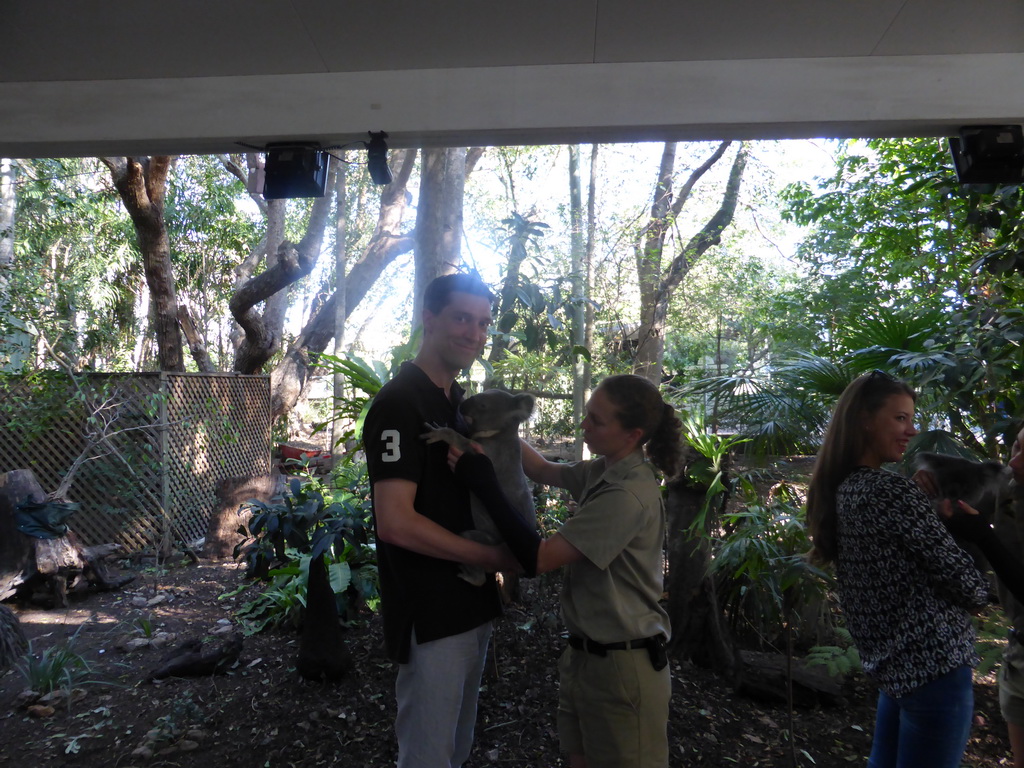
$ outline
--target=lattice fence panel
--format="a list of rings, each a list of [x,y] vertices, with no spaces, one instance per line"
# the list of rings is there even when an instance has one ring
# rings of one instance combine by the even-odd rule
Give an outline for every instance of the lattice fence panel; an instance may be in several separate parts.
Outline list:
[[[167,493],[174,503],[169,505],[172,537],[189,542],[205,535],[210,514],[216,502],[215,493],[217,481],[226,477],[270,474],[270,451],[271,431],[269,378],[256,376],[165,374],[169,394],[167,409],[167,454],[175,458],[167,466]]]
[[[56,374],[0,378],[0,472],[21,468],[32,468],[44,489],[53,492],[91,440],[95,444],[78,470],[66,497],[82,505],[70,524],[87,545],[116,541],[130,552],[167,547],[177,540],[190,541],[204,536],[217,480],[226,476],[270,473],[269,379],[265,376],[154,374],[93,374],[72,379]],[[110,438],[106,441],[95,440],[101,432]]]

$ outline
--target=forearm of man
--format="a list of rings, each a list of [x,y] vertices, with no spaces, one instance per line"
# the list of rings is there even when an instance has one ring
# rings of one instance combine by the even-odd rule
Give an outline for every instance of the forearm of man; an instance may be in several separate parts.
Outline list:
[[[374,504],[378,537],[384,542],[428,556],[469,564],[489,570],[498,570],[502,561],[500,548],[486,545],[463,538],[415,511],[413,504],[416,492],[416,484],[408,480],[393,479],[380,481],[374,484]]]
[[[524,441],[521,441],[523,470],[529,479],[538,483],[562,487],[562,464],[550,461],[541,456],[534,448]]]

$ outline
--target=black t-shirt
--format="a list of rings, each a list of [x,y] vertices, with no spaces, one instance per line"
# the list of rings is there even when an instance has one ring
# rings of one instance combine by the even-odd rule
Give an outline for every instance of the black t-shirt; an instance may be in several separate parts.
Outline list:
[[[375,397],[365,419],[363,434],[371,485],[385,479],[403,479],[417,483],[414,510],[456,534],[473,527],[468,490],[457,481],[447,465],[448,445],[441,443],[429,445],[420,438],[426,423],[456,427],[457,405],[464,393],[457,383],[453,384],[451,401],[417,365],[406,362],[392,381],[385,385]],[[458,577],[458,563],[427,556],[377,540],[377,553],[387,656],[399,662],[407,662],[412,627],[421,643],[468,631],[500,615],[501,608],[493,575],[479,588]]]

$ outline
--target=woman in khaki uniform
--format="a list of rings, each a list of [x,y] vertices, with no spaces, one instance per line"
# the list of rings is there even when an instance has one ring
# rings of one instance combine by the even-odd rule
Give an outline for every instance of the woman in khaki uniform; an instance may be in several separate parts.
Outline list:
[[[681,424],[654,384],[640,376],[620,375],[603,379],[587,404],[587,414],[581,426],[586,444],[598,458],[569,465],[550,462],[524,444],[523,467],[533,481],[566,488],[577,502],[577,511],[555,534],[542,541],[535,531],[526,531],[516,512],[492,490],[498,486],[490,462],[480,455],[449,453],[457,475],[486,503],[508,544],[529,576],[567,565],[561,597],[562,614],[569,633],[569,645],[559,662],[560,680],[558,723],[561,746],[568,755],[571,768],[665,768],[668,764],[667,722],[671,683],[665,648],[670,635],[669,618],[659,603],[663,590],[663,549],[666,527],[661,485],[654,467],[672,478],[681,466]]]
[[[998,583],[1000,600],[1013,625],[1004,660],[999,675],[999,687],[1001,711],[1006,721],[1013,754],[1013,768],[1024,768],[1024,606],[1012,594],[1001,579]],[[1024,551],[1024,427],[1019,432],[1013,445],[1008,464],[1013,473],[1013,482],[1005,499],[999,505],[995,519],[995,530],[1005,546],[1016,554]]]

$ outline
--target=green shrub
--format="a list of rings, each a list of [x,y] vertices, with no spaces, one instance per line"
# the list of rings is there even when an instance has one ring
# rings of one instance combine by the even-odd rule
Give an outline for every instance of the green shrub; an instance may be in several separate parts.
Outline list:
[[[715,551],[712,565],[722,602],[734,630],[752,632],[761,642],[772,643],[787,625],[797,625],[809,606],[821,605],[827,607],[829,579],[825,573],[811,565],[805,556],[810,544],[798,496],[790,486],[783,484],[776,485],[766,502],[757,499],[750,482],[738,483],[746,502],[739,511],[722,515],[722,536]]]
[[[824,665],[831,676],[846,675],[859,671],[861,667],[859,654],[850,634],[845,628],[838,627],[834,630],[837,639],[841,644],[817,646],[811,648],[805,658],[806,665]]]
[[[24,678],[27,688],[41,694],[62,690],[69,693],[73,688],[98,681],[91,679],[92,669],[86,660],[72,649],[77,636],[77,632],[72,637],[37,654],[33,652],[31,640],[28,645],[28,651],[15,668]]]
[[[335,473],[336,487],[330,488],[313,478],[292,478],[286,496],[278,503],[252,502],[253,513],[248,526],[249,538],[241,550],[248,563],[248,575],[269,582],[260,595],[243,605],[237,613],[249,634],[275,628],[300,626],[305,602],[309,563],[323,553],[327,564],[340,618],[347,623],[357,619],[363,609],[376,610],[379,600],[379,585],[372,531],[368,483],[364,464],[347,464]]]

